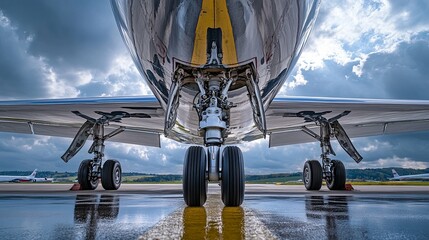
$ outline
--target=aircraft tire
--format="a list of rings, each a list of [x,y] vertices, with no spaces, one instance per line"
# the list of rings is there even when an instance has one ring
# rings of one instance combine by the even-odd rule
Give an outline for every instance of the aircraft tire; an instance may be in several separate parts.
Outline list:
[[[331,170],[332,174],[332,178],[328,180],[326,180],[327,187],[331,190],[343,190],[345,189],[346,175],[346,171],[344,165],[341,161],[337,160],[331,160],[332,166]]]
[[[81,187],[81,190],[93,190],[97,188],[98,184],[98,179],[96,180],[89,179],[91,164],[92,160],[87,159],[82,161],[79,167],[78,174],[78,181]]]
[[[303,172],[303,181],[306,189],[309,190],[320,190],[320,189],[322,185],[322,168],[320,163],[316,160],[310,160],[305,162]]]
[[[207,196],[207,186],[208,182],[206,178],[206,168],[207,162],[206,157],[206,153],[204,148],[200,146],[190,146],[185,155],[183,173],[183,194],[185,203],[189,206],[202,206],[206,202]]]
[[[239,147],[233,146],[228,146],[223,150],[222,161],[222,169],[221,190],[222,200],[225,206],[240,206],[244,200],[245,182],[244,167],[243,156],[241,151]]]
[[[122,178],[122,173],[121,166],[119,162],[120,161],[112,160],[108,160],[103,164],[101,183],[102,181],[102,185],[105,190],[116,190],[120,187]]]

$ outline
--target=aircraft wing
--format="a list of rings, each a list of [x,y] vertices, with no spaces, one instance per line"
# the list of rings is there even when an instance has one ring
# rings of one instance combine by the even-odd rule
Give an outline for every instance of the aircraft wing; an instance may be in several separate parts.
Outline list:
[[[429,130],[429,101],[399,100],[348,99],[328,98],[293,97],[279,97],[274,99],[266,111],[267,130],[270,135],[270,147],[311,142],[316,140],[302,130],[304,126],[319,135],[319,128],[313,121],[307,121],[303,116],[311,112],[320,113],[327,119],[333,118],[345,112],[346,114],[337,119],[349,137],[361,137],[406,132]]]
[[[164,112],[156,98],[152,96],[143,97],[94,98],[0,101],[0,132],[8,132],[32,134],[73,138],[86,120],[75,114],[76,112],[95,119],[101,117],[100,113],[125,112],[137,117],[124,118],[117,122],[111,122],[106,128],[106,134],[123,126],[124,132],[113,137],[109,141],[149,146],[160,147],[160,136],[163,132],[164,126]],[[266,111],[267,130],[270,136],[270,147],[311,142],[316,140],[303,132],[302,127],[307,128],[318,134],[319,128],[314,122],[307,122],[301,117],[293,116],[298,113],[306,111],[315,113],[326,112],[323,116],[329,119],[349,110],[350,112],[338,120],[350,138],[405,132],[429,130],[429,101],[391,100],[351,99],[327,98],[293,97],[279,97],[274,99]],[[147,115],[151,118],[140,118],[139,115]]]
[[[126,143],[149,146],[160,147],[160,136],[163,132],[164,126],[164,112],[156,98],[152,96],[146,96],[144,97],[95,98],[52,99],[46,100],[32,100],[0,101],[0,132],[8,132],[33,134],[73,138],[87,119],[83,117],[97,119],[113,112],[122,114],[123,118],[111,121],[109,125],[105,127],[105,134],[122,127],[123,132],[112,137],[109,141]]]

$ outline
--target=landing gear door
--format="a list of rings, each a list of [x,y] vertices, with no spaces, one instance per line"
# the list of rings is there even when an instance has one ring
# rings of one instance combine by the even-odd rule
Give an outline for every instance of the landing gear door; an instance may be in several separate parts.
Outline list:
[[[336,140],[337,138],[338,142],[345,151],[358,163],[363,159],[361,155],[358,153],[345,131],[338,121],[337,120],[333,122],[332,121],[331,126],[334,129]]]
[[[61,158],[62,158],[64,162],[68,162],[84,145],[86,141],[90,135],[90,130],[93,128],[94,124],[92,121],[87,120],[82,126],[76,135],[70,146]]]

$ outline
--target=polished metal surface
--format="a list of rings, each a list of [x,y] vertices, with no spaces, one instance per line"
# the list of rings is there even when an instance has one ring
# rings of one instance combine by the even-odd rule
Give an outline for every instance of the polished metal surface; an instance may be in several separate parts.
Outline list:
[[[211,182],[216,182],[220,180],[220,173],[219,171],[220,167],[219,162],[220,164],[220,148],[221,147],[212,145],[207,148],[208,164],[208,180]]]
[[[256,68],[258,85],[263,104],[266,108],[280,89],[302,50],[318,12],[319,1],[280,0],[266,1],[235,0],[201,1],[188,0],[172,1],[138,1],[112,0],[112,7],[121,33],[140,72],[164,109],[168,109],[169,92],[173,82],[173,74],[176,70],[176,62],[184,62],[196,65],[202,65],[206,63],[198,61],[196,55],[205,55],[207,50],[206,45],[200,47],[200,40],[206,41],[205,36],[207,29],[200,27],[210,21],[213,25],[207,26],[222,28],[223,65],[228,66],[233,66],[242,62],[253,61]],[[194,82],[182,87],[182,91],[177,114],[176,126],[172,128],[173,133],[168,137],[188,143],[202,143],[202,139],[195,130],[199,119],[192,105],[198,93],[198,85]],[[235,89],[239,94],[230,94],[230,101],[240,106],[231,110],[231,122],[230,131],[234,133],[225,142],[230,143],[238,143],[247,136],[241,132],[254,132],[252,138],[263,138],[262,132],[258,133],[256,123],[244,113],[251,112],[252,108],[245,90]],[[229,35],[233,35],[229,41],[225,41]]]
[[[427,186],[355,186],[356,190],[352,192],[338,191],[328,191],[323,187],[321,192],[304,191],[302,186],[257,185],[246,185],[246,197],[242,207],[224,207],[220,199],[218,185],[209,185],[208,202],[202,207],[185,207],[181,195],[181,185],[153,185],[125,184],[121,190],[108,193],[98,189],[93,192],[82,191],[74,192],[66,191],[71,185],[57,184],[0,184],[0,233],[2,239],[427,239],[429,220],[429,192]]]

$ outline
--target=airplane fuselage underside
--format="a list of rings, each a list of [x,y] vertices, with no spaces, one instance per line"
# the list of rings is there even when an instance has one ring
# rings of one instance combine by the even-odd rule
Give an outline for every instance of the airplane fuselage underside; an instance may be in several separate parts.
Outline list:
[[[266,109],[285,81],[301,52],[318,12],[319,1],[281,0],[277,1],[221,0],[206,0],[200,1],[183,0],[179,1],[117,1],[112,4],[119,28],[137,67],[166,112],[174,86],[176,71],[185,65],[194,70],[203,70],[207,63],[212,36],[207,29],[220,29],[221,35],[217,48],[221,54],[222,66],[229,69],[251,64],[256,88],[249,87],[242,78],[233,81],[228,98],[230,103],[239,106],[230,108],[228,132],[223,143],[232,144],[264,137],[261,125],[255,117],[248,117],[252,111],[256,117],[258,108],[249,95],[249,90],[259,92],[261,103],[260,109]],[[181,142],[197,144],[205,144],[200,129],[200,117],[194,106],[201,90],[195,80],[198,76],[194,76],[190,70],[181,84],[176,112],[167,136]]]

